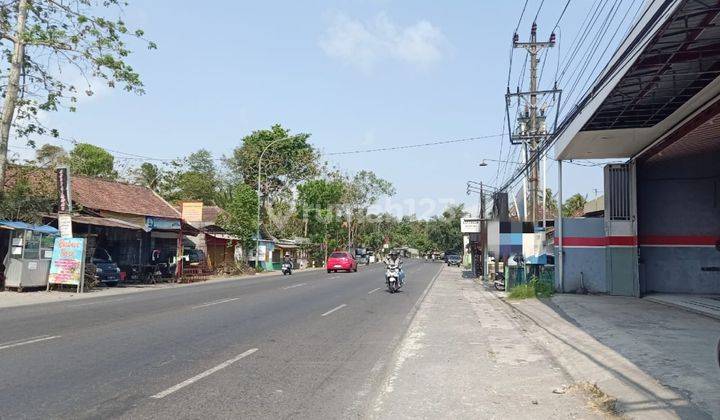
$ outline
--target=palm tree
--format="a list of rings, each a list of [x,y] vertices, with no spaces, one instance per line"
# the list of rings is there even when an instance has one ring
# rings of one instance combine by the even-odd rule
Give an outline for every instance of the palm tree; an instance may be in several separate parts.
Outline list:
[[[584,208],[587,202],[587,198],[578,193],[572,196],[564,203],[563,208],[563,217],[575,217],[582,216],[584,212]]]

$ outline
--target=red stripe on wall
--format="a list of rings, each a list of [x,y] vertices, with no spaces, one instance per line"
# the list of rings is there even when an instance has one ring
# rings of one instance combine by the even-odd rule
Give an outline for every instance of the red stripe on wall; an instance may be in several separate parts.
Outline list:
[[[633,236],[588,237],[563,237],[563,246],[571,247],[575,246],[592,247],[617,246],[633,246],[642,245],[649,246],[713,246],[720,241],[720,237],[706,236],[666,236],[651,235],[647,236],[642,236],[638,239]],[[559,247],[559,237],[554,237],[554,244]]]

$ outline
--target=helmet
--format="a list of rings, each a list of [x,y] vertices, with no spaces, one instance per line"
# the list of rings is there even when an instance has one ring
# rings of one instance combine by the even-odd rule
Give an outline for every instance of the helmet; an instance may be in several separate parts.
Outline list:
[[[285,257],[290,257],[290,253],[288,252],[286,252],[285,255]]]

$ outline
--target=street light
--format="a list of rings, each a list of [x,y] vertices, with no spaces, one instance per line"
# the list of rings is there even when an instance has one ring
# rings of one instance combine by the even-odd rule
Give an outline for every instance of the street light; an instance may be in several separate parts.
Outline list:
[[[258,204],[257,205],[257,220],[256,243],[255,268],[257,272],[259,268],[259,250],[260,234],[261,212],[261,167],[262,159],[267,150],[273,145],[278,142],[287,140],[293,138],[291,137],[287,136],[282,138],[271,141],[264,149],[260,155],[258,161],[257,189],[256,193],[257,193]]]
[[[477,166],[484,167],[488,166],[487,162],[485,160],[484,158],[483,161]]]

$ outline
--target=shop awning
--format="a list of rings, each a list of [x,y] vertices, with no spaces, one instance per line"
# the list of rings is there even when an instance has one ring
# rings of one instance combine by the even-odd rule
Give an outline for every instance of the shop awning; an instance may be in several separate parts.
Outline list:
[[[224,240],[235,241],[239,241],[242,240],[238,237],[230,234],[218,232],[205,232],[205,235],[218,239]]]
[[[19,229],[24,230],[28,230],[51,235],[58,235],[59,231],[55,228],[50,226],[44,225],[34,225],[19,221],[10,221],[0,220],[0,227],[8,229],[17,230]]]
[[[588,93],[560,126],[555,149],[556,157],[563,160],[576,159],[632,158],[679,127],[688,119],[703,111],[720,97],[720,9],[715,2],[679,0],[649,0],[640,19]]]
[[[143,230],[143,227],[135,224],[118,219],[81,215],[76,215],[72,217],[73,223],[97,226],[137,230]],[[55,219],[57,219],[57,214],[48,214],[44,217]]]

